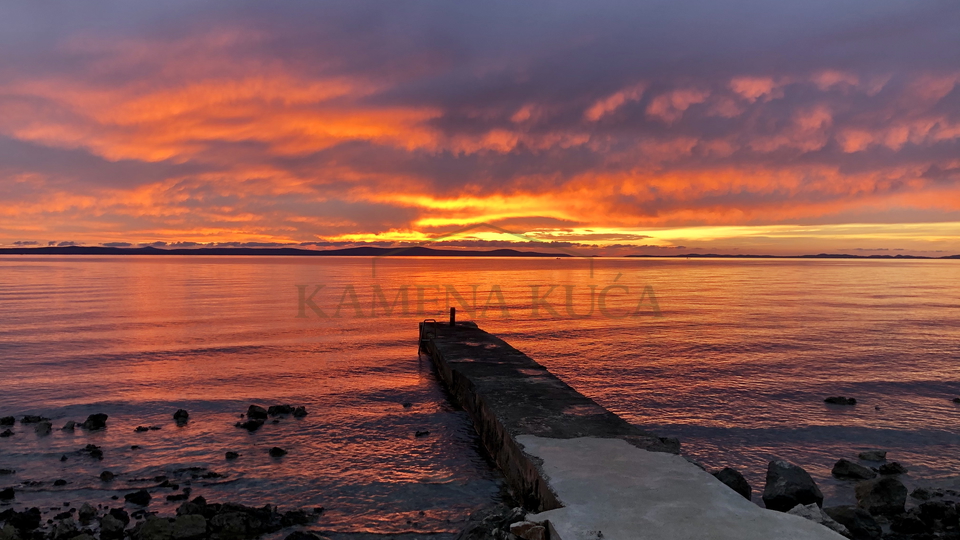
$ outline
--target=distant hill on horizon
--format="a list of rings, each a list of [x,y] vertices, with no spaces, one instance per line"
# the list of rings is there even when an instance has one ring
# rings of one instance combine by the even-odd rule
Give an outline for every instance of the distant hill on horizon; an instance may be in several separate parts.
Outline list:
[[[117,247],[93,246],[53,246],[49,247],[28,247],[0,248],[0,255],[149,255],[162,256],[166,255],[213,256],[363,256],[372,257],[395,256],[434,257],[528,257],[537,258],[562,257],[567,258],[576,256],[568,253],[548,253],[504,248],[489,250],[470,250],[440,249],[421,246],[402,248],[385,248],[369,246],[323,250],[314,250],[289,247],[280,248],[252,247],[201,247],[197,248]],[[935,257],[904,255],[864,255],[838,254],[795,255],[701,254],[691,253],[668,255],[646,255],[642,254],[626,255],[627,258],[730,258],[753,259],[960,259],[960,255]],[[584,255],[590,257],[604,258],[598,255]]]
[[[289,247],[280,248],[232,247],[168,248],[145,247],[131,248],[97,246],[68,246],[52,247],[32,247],[0,248],[0,255],[30,255],[34,254],[47,255],[187,255],[195,256],[200,255],[235,256],[241,255],[254,256],[440,256],[495,257],[571,257],[565,253],[545,253],[504,248],[491,250],[467,250],[439,249],[420,246],[401,248],[385,248],[368,246],[325,250],[314,250]]]

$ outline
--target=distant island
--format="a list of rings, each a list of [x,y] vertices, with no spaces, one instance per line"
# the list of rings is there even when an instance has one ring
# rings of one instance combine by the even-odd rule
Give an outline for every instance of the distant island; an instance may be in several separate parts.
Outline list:
[[[540,258],[569,258],[578,256],[568,253],[548,253],[505,248],[489,250],[471,250],[441,249],[419,246],[388,248],[370,246],[323,250],[302,249],[291,247],[274,248],[262,247],[210,247],[188,248],[78,246],[51,246],[47,247],[26,247],[0,248],[0,255],[143,255],[162,256],[166,255],[187,256],[354,256],[377,257],[395,256],[430,257],[517,257]],[[753,259],[960,259],[960,255],[954,255],[937,257],[906,255],[857,255],[845,254],[787,255],[703,254],[690,253],[686,254],[660,255],[635,254],[623,256],[630,258],[726,258]],[[599,255],[584,255],[583,257],[604,258]]]

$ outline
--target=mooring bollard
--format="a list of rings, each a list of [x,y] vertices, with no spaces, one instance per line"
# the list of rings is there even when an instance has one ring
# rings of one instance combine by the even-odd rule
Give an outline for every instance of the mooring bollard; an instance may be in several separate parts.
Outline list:
[[[456,323],[456,308],[451,306],[450,311],[450,320],[449,324],[451,328],[454,328]]]

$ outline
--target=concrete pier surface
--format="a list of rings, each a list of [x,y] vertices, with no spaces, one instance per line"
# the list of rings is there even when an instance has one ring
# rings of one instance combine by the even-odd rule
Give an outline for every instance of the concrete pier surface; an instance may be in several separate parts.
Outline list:
[[[527,509],[536,512],[527,519],[550,522],[550,540],[688,539],[771,540],[842,539],[835,531],[803,518],[760,508],[679,455],[679,442],[643,431],[579,393],[523,353],[468,321],[452,327],[446,324],[421,323],[421,347],[432,360],[454,400],[470,414],[483,443]]]

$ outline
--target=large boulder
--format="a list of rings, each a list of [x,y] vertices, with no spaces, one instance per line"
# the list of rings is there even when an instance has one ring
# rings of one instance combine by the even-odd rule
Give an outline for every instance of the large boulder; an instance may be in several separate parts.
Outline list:
[[[869,468],[852,462],[846,459],[840,459],[834,466],[831,473],[836,477],[850,479],[867,480],[875,478],[878,473]]]
[[[854,540],[879,540],[882,536],[882,528],[873,517],[870,513],[862,509],[851,506],[837,506],[823,509],[825,513],[837,522],[845,526]]]
[[[820,524],[844,536],[850,537],[848,529],[843,525],[835,521],[818,506],[812,503],[808,505],[798,505],[788,511],[788,514],[796,515]]]
[[[897,478],[883,477],[879,479],[860,482],[855,488],[855,492],[859,507],[869,512],[873,515],[893,515],[903,513],[907,495],[907,489]]]
[[[723,469],[712,474],[724,484],[732,489],[748,500],[752,500],[752,490],[749,484],[741,473],[729,467]]]
[[[110,514],[106,514],[100,521],[100,535],[102,540],[117,539],[124,537],[124,523],[114,516]]]
[[[799,504],[803,505],[814,504],[822,507],[823,495],[809,474],[803,468],[781,460],[769,462],[766,478],[766,483],[762,498],[766,507],[773,510],[785,512]]]

